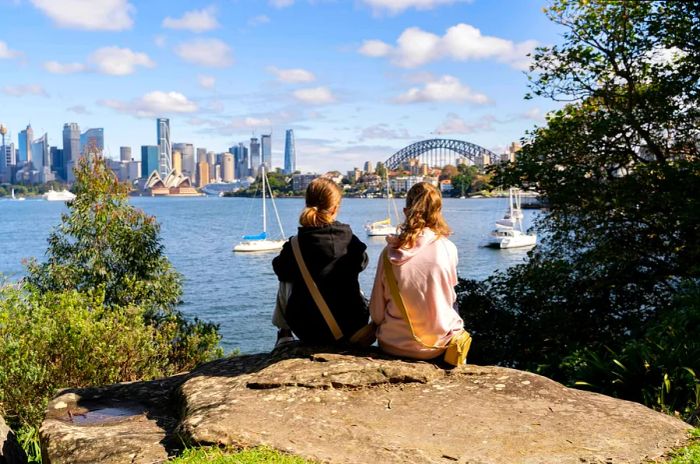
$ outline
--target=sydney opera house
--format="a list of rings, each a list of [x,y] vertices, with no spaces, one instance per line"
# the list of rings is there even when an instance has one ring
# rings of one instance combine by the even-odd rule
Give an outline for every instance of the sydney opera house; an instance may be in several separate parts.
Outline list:
[[[146,181],[144,187],[145,193],[155,196],[198,196],[202,195],[193,187],[189,178],[173,169],[163,180],[157,171],[153,171]]]

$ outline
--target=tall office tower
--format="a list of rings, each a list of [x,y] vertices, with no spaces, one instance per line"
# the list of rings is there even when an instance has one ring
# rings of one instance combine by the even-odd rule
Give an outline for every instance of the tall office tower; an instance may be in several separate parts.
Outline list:
[[[102,154],[104,150],[104,128],[90,128],[80,135],[80,155],[85,156],[89,155]],[[78,161],[74,159],[74,163]]]
[[[254,137],[250,139],[250,147],[249,151],[250,163],[250,167],[252,171],[252,176],[257,176],[258,170],[261,162],[260,157],[260,145],[257,138]]]
[[[212,151],[208,151],[210,152],[207,152],[207,161],[209,165],[209,176],[208,183],[211,179],[215,179],[216,168],[217,164],[216,159],[216,153]]]
[[[209,172],[209,163],[205,160],[203,160],[198,163],[198,176],[199,182],[198,186],[201,188],[208,184],[210,175]]]
[[[141,177],[146,178],[150,176],[153,171],[158,171],[159,164],[158,150],[157,146],[149,145],[151,146],[141,146]]]
[[[159,164],[158,170],[163,180],[168,175],[172,168],[172,153],[169,122],[169,119],[165,118],[157,118],[157,137]]]
[[[364,164],[364,172],[371,174],[375,171],[373,163],[370,161],[366,161]]]
[[[261,164],[265,164],[265,168],[268,172],[272,169],[271,156],[271,134],[262,134],[260,139],[261,149]]]
[[[20,131],[19,136],[18,144],[19,150],[17,164],[22,164],[26,162],[32,161],[31,151],[31,147],[33,140],[33,130],[29,124],[25,130]]]
[[[222,180],[225,182],[233,182],[234,178],[234,156],[230,153],[224,153],[222,158],[223,158]]]
[[[207,162],[207,149],[205,148],[197,148],[196,152],[197,154],[197,158],[196,160],[197,164],[203,161]]]
[[[65,171],[65,167],[63,164],[64,161],[63,150],[57,147],[50,147],[50,151],[51,169],[63,179],[64,179],[63,174]]]
[[[127,163],[131,161],[132,159],[131,147],[123,146],[121,147],[120,148],[120,161],[123,163]]]
[[[235,178],[242,179],[250,175],[248,149],[242,141],[237,147],[233,147],[234,151],[235,167]]]
[[[65,179],[69,178],[66,170],[70,168],[68,166],[75,163],[79,157],[81,149],[80,144],[81,137],[79,125],[76,123],[65,123],[63,129],[63,163],[62,163],[64,170],[62,174]]]
[[[47,133],[46,132],[43,136],[33,141],[31,146],[32,160],[34,167],[38,172],[38,182],[43,183],[51,181],[55,179],[51,172],[51,159]]]
[[[182,156],[180,152],[176,150],[172,150],[172,168],[175,172],[177,174],[181,174],[182,172]]]
[[[17,164],[16,159],[16,152],[14,143],[4,144],[0,153],[0,167],[4,167],[13,166]]]
[[[290,130],[286,130],[285,141],[284,169],[284,173],[291,174],[296,170],[296,157],[295,142],[294,133],[292,129],[288,129]]]
[[[178,150],[181,154],[181,166],[183,175],[189,177],[192,182],[194,182],[195,173],[196,169],[195,152],[193,144],[189,143],[173,143],[173,150]]]

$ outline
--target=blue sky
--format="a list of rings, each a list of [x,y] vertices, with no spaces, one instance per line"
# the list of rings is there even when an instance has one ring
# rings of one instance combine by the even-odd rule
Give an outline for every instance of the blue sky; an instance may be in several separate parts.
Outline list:
[[[0,121],[8,127],[16,145],[18,132],[30,122],[37,137],[47,131],[50,144],[60,146],[63,123],[77,121],[82,129],[104,127],[107,154],[117,159],[120,145],[131,146],[135,154],[141,145],[156,144],[156,116],[170,116],[173,142],[186,142],[218,152],[260,133],[273,132],[273,165],[281,167],[285,128],[294,128],[297,141],[297,167],[305,171],[347,170],[368,160],[381,161],[412,142],[437,136],[465,140],[499,151],[543,120],[543,115],[556,106],[547,100],[522,100],[527,90],[527,54],[536,46],[558,43],[560,31],[541,13],[546,0],[221,0],[203,1],[159,0],[0,0],[0,66]]]

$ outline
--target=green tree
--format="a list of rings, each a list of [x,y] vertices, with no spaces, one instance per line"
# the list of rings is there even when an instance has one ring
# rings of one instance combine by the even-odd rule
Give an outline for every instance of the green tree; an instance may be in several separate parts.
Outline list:
[[[42,263],[32,260],[27,264],[27,284],[41,292],[60,292],[76,290],[85,294],[100,292],[104,294],[104,304],[109,307],[137,307],[142,309],[143,316],[148,323],[171,330],[173,324],[178,328],[172,334],[172,346],[168,357],[172,364],[183,370],[218,354],[218,326],[197,321],[189,322],[175,307],[179,303],[182,290],[180,274],[175,271],[165,255],[159,236],[159,225],[154,218],[128,204],[126,184],[120,184],[101,156],[97,156],[91,161],[82,160],[75,172],[76,180],[73,189],[77,198],[68,203],[68,211],[62,215],[62,223],[50,234],[46,261]]]
[[[452,184],[456,192],[463,195],[470,190],[478,172],[476,166],[469,166],[465,164],[460,164],[457,169],[458,173],[452,178]]]
[[[529,262],[491,277],[483,291],[464,296],[463,314],[469,320],[471,310],[466,302],[485,309],[474,314],[485,344],[498,337],[500,345],[493,350],[501,359],[494,359],[486,349],[481,362],[498,362],[530,368],[573,384],[581,370],[571,370],[571,357],[585,350],[601,355],[608,350],[619,351],[631,340],[645,336],[674,298],[680,282],[697,280],[700,260],[700,164],[698,155],[700,95],[700,3],[671,0],[664,2],[557,0],[546,11],[547,16],[565,30],[563,44],[536,50],[530,76],[533,94],[566,103],[564,107],[548,116],[547,124],[528,133],[516,162],[497,168],[495,184],[536,187],[549,200],[550,212],[539,221],[540,245],[530,255]],[[494,338],[493,320],[504,324]]]

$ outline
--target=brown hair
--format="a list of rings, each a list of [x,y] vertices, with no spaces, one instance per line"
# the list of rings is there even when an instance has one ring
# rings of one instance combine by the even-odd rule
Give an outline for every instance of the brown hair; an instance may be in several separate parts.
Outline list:
[[[306,189],[305,200],[306,205],[300,216],[299,221],[302,226],[309,227],[318,227],[331,224],[334,219],[334,209],[339,206],[342,196],[342,192],[335,182],[330,179],[324,177],[320,177],[313,180]]]
[[[439,236],[446,236],[451,234],[451,230],[442,216],[442,198],[438,189],[431,184],[426,182],[421,182],[414,185],[407,194],[406,201],[406,219],[399,227],[399,231],[397,243],[399,248],[409,249],[413,247],[424,228],[429,228]]]

